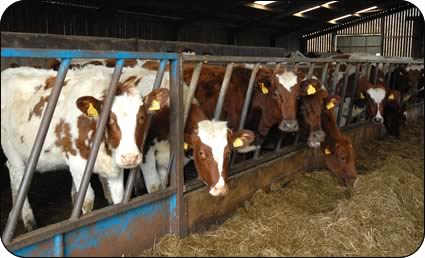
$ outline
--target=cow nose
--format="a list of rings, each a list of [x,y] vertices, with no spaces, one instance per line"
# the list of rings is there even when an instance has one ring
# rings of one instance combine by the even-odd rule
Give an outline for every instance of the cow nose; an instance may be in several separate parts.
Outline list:
[[[354,177],[352,176],[347,176],[343,178],[343,182],[344,186],[349,187],[354,187],[357,179],[354,175]]]
[[[378,124],[382,124],[383,122],[383,118],[379,117],[375,117],[373,118],[373,122],[374,122]]]
[[[312,132],[311,131],[311,136],[309,137],[313,138],[311,139],[317,142],[323,142],[325,137],[325,132],[322,130],[317,130]]]
[[[216,186],[212,187],[209,192],[210,194],[216,197],[219,196],[223,196],[227,194],[228,192],[228,186],[226,185],[218,187]]]
[[[124,154],[122,155],[121,156],[121,161],[124,166],[135,166],[139,164],[141,160],[141,155],[139,154]]]
[[[297,120],[284,120],[280,123],[279,128],[279,129],[286,132],[290,132],[297,131],[298,129],[298,124]]]

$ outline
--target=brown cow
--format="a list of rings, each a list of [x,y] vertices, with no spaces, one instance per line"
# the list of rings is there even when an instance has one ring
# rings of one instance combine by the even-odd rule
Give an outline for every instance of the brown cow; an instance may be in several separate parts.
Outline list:
[[[337,176],[343,185],[348,186],[353,186],[357,176],[357,174],[355,163],[356,163],[356,153],[350,138],[341,132],[336,123],[336,119],[333,108],[339,104],[340,100],[340,96],[330,96],[325,99],[321,119],[322,123],[322,127],[326,134],[325,140],[321,145],[321,149],[324,156],[327,167]]]
[[[256,76],[253,93],[246,120],[245,128],[252,130],[256,133],[256,145],[260,144],[273,125],[279,124],[279,129],[283,131],[296,131],[298,128],[298,123],[296,119],[296,113],[298,90],[298,85],[297,76],[293,72],[281,70],[275,73],[272,69],[265,67],[261,67]],[[235,129],[239,127],[240,117],[252,70],[253,69],[237,66],[234,67],[225,98],[220,118],[221,120],[228,121],[229,128]],[[206,114],[208,118],[212,118],[215,110],[225,72],[225,67],[214,65],[203,65],[195,95]],[[189,85],[194,67],[189,65],[185,65],[184,70],[184,81]]]

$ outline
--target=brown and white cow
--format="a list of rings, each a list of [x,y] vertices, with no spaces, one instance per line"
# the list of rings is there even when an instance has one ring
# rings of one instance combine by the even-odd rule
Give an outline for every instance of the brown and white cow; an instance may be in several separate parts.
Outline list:
[[[111,79],[111,69],[101,66],[94,66],[90,69],[69,70],[51,122],[51,127],[47,134],[36,169],[41,173],[68,167],[71,173],[73,181],[73,194],[79,188],[96,129],[96,124],[103,105],[103,101]],[[19,187],[44,110],[48,101],[57,72],[51,70],[37,69],[29,67],[5,69],[1,74],[1,142],[4,152],[8,159],[7,164],[11,181],[12,196],[15,201]],[[165,105],[168,99],[168,89],[155,90],[143,98],[136,87],[137,81],[130,79],[119,84],[112,106],[105,132],[93,171],[99,175],[101,179],[106,181],[113,203],[121,202],[123,195],[123,169],[137,166],[142,161],[142,154],[139,148],[143,140],[145,118],[148,112],[147,108],[154,102],[161,108]],[[32,230],[36,224],[29,202],[26,198],[21,214],[26,230]],[[89,184],[82,210],[85,214],[93,209],[94,192]]]

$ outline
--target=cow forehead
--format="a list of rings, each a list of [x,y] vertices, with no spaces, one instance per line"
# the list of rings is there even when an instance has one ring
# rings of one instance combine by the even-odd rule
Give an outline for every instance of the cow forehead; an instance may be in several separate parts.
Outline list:
[[[124,94],[119,96],[115,96],[111,111],[115,113],[116,114],[118,119],[123,118],[130,117],[132,118],[137,115],[138,112],[141,105],[143,105],[143,104],[142,100],[140,96],[141,95],[124,93]]]
[[[226,121],[215,121],[203,120],[198,123],[198,135],[201,141],[205,144],[210,146],[211,147],[218,144],[225,142],[227,145],[227,134],[228,130],[227,123]]]
[[[385,97],[386,93],[385,89],[379,88],[371,88],[367,90],[367,92],[371,98],[376,102],[374,103],[380,103]]]
[[[284,73],[276,75],[278,79],[280,84],[288,91],[290,92],[292,87],[296,85],[297,83],[297,76],[294,72],[290,71],[285,71]]]

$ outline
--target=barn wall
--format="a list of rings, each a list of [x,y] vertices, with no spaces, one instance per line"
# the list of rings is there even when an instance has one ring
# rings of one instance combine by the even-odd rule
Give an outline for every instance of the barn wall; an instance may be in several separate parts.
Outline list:
[[[382,43],[380,50],[380,54],[384,56],[415,57],[414,58],[424,57],[424,19],[419,9],[411,5],[400,10],[393,9],[387,10],[381,14],[376,14],[375,18],[368,19],[363,18],[361,22],[351,25],[346,25],[334,26],[318,32],[314,32],[303,36],[306,42],[306,48],[307,52],[332,52],[337,50],[335,40],[336,36],[349,35],[381,35]]]
[[[235,33],[230,25],[204,22],[197,22],[185,24],[185,20],[165,14],[161,15],[139,14],[120,11],[114,13],[88,6],[59,5],[36,1],[20,1],[10,5],[3,15],[0,25],[1,32],[17,32],[50,34],[72,36],[90,36],[128,39],[133,38],[148,40],[175,41],[185,41],[215,44],[225,44],[243,46],[275,47],[273,36],[267,30],[263,30],[247,28],[243,31]],[[287,43],[294,48],[295,41]],[[282,47],[285,43],[276,46]]]

